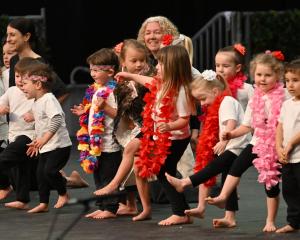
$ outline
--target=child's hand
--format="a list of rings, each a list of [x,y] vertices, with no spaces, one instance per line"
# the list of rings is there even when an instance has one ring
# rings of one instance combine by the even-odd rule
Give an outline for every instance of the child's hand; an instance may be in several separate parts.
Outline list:
[[[221,141],[217,143],[213,148],[214,154],[219,155],[223,153],[226,147],[227,143],[227,141]]]
[[[160,122],[158,123],[157,124],[157,128],[159,132],[163,133],[171,130],[170,125],[168,123]]]
[[[10,110],[8,106],[0,106],[0,115],[2,115],[6,114],[10,112]]]
[[[80,115],[84,114],[84,108],[83,104],[79,104],[81,105],[74,105],[73,108],[70,109],[72,113],[78,116],[82,116]]]
[[[120,72],[115,75],[115,80],[116,78],[117,82],[121,82],[125,80],[123,79],[130,78],[130,73],[126,72]]]
[[[32,142],[28,144],[27,143],[28,148],[26,152],[27,156],[31,157],[36,156],[38,155],[39,151],[38,149],[34,147],[34,141]]]
[[[101,109],[102,110],[105,106],[106,102],[105,99],[104,99],[101,97],[97,97],[96,102],[95,100],[95,105],[99,107],[99,109]]]
[[[285,150],[281,147],[278,151],[277,149],[278,159],[281,164],[287,164],[287,160],[285,152]]]
[[[293,150],[294,146],[289,142],[288,143],[284,149],[284,155],[286,160],[290,159],[289,158],[289,155],[292,150]]]
[[[221,141],[224,141],[232,139],[231,138],[231,132],[227,131],[223,131],[221,134]]]
[[[34,120],[34,117],[32,113],[30,112],[28,112],[24,114],[23,117],[24,121],[28,123],[31,122],[35,121]]]

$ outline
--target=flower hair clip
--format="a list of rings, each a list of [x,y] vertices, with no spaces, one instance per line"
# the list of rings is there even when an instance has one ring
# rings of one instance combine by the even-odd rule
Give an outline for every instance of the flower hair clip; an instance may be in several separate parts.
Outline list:
[[[120,54],[121,51],[123,47],[124,43],[122,42],[118,43],[116,46],[115,44],[114,50],[116,54]]]
[[[266,54],[270,54],[278,60],[280,61],[284,61],[285,59],[284,54],[280,51],[272,51],[272,52],[269,50],[265,51]]]
[[[168,46],[172,44],[173,40],[173,35],[171,34],[165,34],[162,38],[162,43],[164,46]]]
[[[246,49],[242,44],[238,43],[239,44],[234,44],[233,46],[235,50],[239,52],[240,54],[244,56],[246,53]]]
[[[217,75],[215,71],[211,70],[206,70],[202,72],[201,75],[204,79],[208,81],[212,81],[216,79]]]

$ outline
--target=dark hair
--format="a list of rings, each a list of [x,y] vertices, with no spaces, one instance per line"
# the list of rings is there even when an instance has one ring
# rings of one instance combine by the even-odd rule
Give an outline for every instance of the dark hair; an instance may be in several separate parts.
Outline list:
[[[21,59],[16,63],[14,70],[16,70],[14,71],[22,75],[28,73],[30,66],[36,62],[37,61],[39,60],[29,57],[25,57]]]
[[[218,50],[218,53],[226,52],[230,52],[233,53],[234,57],[234,62],[237,64],[241,64],[242,66],[242,71],[244,71],[245,65],[245,55],[241,54],[234,46],[235,45],[230,45],[232,46],[227,46]]]
[[[285,65],[285,73],[290,72],[294,74],[299,74],[300,76],[300,58],[293,60]]]
[[[87,63],[89,64],[98,65],[112,65],[115,72],[116,74],[119,68],[119,61],[118,57],[114,51],[112,49],[108,48],[102,48],[89,56],[87,59]]]

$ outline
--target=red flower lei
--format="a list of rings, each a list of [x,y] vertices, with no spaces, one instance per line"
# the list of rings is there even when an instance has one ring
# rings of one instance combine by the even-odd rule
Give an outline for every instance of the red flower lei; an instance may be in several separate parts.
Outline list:
[[[219,108],[225,96],[230,96],[229,92],[225,90],[222,94],[218,95],[212,105],[208,106],[204,117],[202,122],[203,126],[201,132],[199,136],[196,152],[196,159],[195,163],[194,172],[198,172],[207,166],[210,161],[213,160],[214,156],[213,148],[219,140]],[[205,186],[209,187],[215,185],[216,181],[216,177],[214,177],[205,182]]]
[[[166,132],[162,133],[157,130],[158,129],[154,130],[154,126],[155,122],[153,119],[153,114],[157,114],[155,111],[156,97],[158,90],[158,81],[155,77],[151,84],[146,84],[146,86],[150,91],[145,95],[144,100],[146,104],[142,113],[143,121],[143,126],[141,130],[143,134],[141,141],[141,145],[139,155],[139,159],[135,163],[139,171],[139,176],[143,178],[148,178],[159,173],[161,167],[164,163],[167,156],[170,152],[168,150],[171,145],[170,132]],[[174,96],[173,92],[169,92],[169,93],[161,99],[161,106],[158,115],[155,115],[160,118],[159,122],[168,122],[174,109]]]
[[[237,98],[237,93],[238,89],[242,89],[245,81],[246,81],[247,77],[241,72],[237,73],[233,78],[228,80],[228,84],[232,95],[234,98]]]

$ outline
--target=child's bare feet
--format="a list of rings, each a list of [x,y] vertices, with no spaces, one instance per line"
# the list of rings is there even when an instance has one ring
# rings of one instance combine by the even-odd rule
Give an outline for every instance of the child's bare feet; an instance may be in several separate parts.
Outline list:
[[[225,207],[225,202],[227,201],[223,198],[219,196],[213,198],[211,197],[209,197],[205,198],[205,200],[208,204],[217,206],[218,207],[222,209],[226,208]]]
[[[8,195],[12,192],[12,188],[10,185],[9,187],[4,189],[0,189],[0,200],[5,199],[7,196],[8,198]]]
[[[29,213],[37,213],[48,212],[48,204],[44,203],[40,203],[39,205],[32,209],[27,212]]]
[[[298,230],[289,225],[287,225],[283,227],[278,229],[277,231],[276,229],[276,233],[290,233]]]
[[[151,215],[151,209],[147,210],[144,210],[139,214],[131,219],[133,220],[131,221],[139,221],[150,220],[152,218]]]
[[[103,211],[101,210],[97,210],[93,212],[85,215],[86,218],[92,218],[101,212]]]
[[[68,203],[69,199],[69,195],[67,193],[63,195],[59,195],[58,199],[55,205],[54,204],[54,208],[60,208],[64,206],[64,205]]]
[[[108,185],[102,188],[95,191],[94,194],[99,196],[102,195],[108,195],[112,193],[116,190],[117,190],[118,186],[115,185],[111,183],[108,184]]]
[[[72,172],[69,177],[66,177],[67,181],[67,187],[74,188],[80,188],[89,187],[89,185],[80,175],[77,171],[72,171]]]
[[[92,218],[95,219],[104,219],[115,218],[117,215],[109,211],[105,210],[98,213],[98,214],[93,216]]]
[[[195,217],[203,219],[204,217],[204,215],[205,209],[201,207],[199,207],[195,208],[186,210],[185,211],[184,213],[189,216]]]
[[[274,222],[272,221],[268,221],[267,219],[265,227],[263,228],[263,232],[274,232],[276,231],[276,227]]]
[[[130,215],[129,216],[135,215],[139,212],[137,212],[137,208],[133,208],[122,203],[119,203],[119,207],[117,213],[115,214],[120,215],[126,216]]]
[[[223,218],[217,219],[213,219],[213,226],[216,228],[231,228],[236,227],[236,221],[231,219],[229,219],[225,217]]]
[[[15,201],[11,202],[5,203],[5,207],[17,209],[23,210],[27,210],[29,208],[28,204],[20,201]]]
[[[186,186],[185,187],[184,181],[183,179],[179,179],[170,175],[167,173],[165,173],[165,175],[169,183],[175,188],[177,192],[183,192]]]
[[[170,217],[159,222],[158,225],[163,226],[167,226],[183,224],[189,224],[193,222],[191,218],[189,216],[185,216],[171,215]]]

